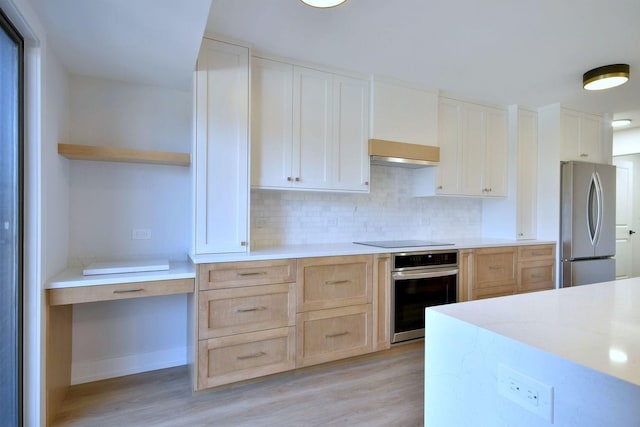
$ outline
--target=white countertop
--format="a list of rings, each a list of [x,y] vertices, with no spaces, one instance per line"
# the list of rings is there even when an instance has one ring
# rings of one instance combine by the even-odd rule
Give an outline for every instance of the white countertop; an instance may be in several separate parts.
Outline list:
[[[558,356],[570,361],[640,386],[640,277],[624,280],[475,301],[428,308],[449,316]]]
[[[461,240],[437,239],[441,242],[453,243],[453,245],[398,248],[379,248],[371,246],[349,243],[290,245],[252,251],[245,253],[228,253],[204,255],[190,255],[193,264],[217,262],[253,261],[277,259],[300,258],[330,256],[341,256],[384,253],[417,252],[421,251],[446,250],[504,246],[516,246],[546,244],[556,244],[552,241],[494,239],[478,238]],[[125,273],[84,276],[82,272],[82,267],[71,267],[54,277],[44,287],[48,289],[112,284],[190,278],[195,278],[195,267],[189,262],[170,262],[170,270],[132,273]]]
[[[465,239],[441,239],[436,240],[445,243],[453,243],[453,245],[397,248],[380,248],[348,242],[344,243],[289,245],[256,250],[244,253],[230,253],[203,255],[189,255],[194,264],[217,262],[252,261],[275,259],[316,257],[327,256],[340,256],[385,253],[413,252],[437,250],[443,250],[506,246],[518,246],[544,244],[556,244],[552,241],[526,240],[492,239],[485,238]]]
[[[83,267],[76,267],[68,268],[52,279],[46,284],[45,288],[49,289],[88,286],[105,285],[136,282],[144,282],[166,280],[190,278],[195,278],[195,269],[192,263],[186,261],[180,262],[172,262],[169,263],[169,270],[151,271],[131,273],[126,273],[108,274],[84,276],[82,272]]]

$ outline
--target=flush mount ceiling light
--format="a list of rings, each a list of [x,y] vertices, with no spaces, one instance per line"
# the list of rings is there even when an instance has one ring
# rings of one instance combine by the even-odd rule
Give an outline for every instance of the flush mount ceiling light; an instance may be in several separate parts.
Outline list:
[[[338,6],[346,1],[347,0],[300,0],[304,3],[310,6],[318,8],[329,8]]]
[[[602,90],[618,86],[623,84],[629,80],[629,72],[630,68],[628,64],[614,64],[595,68],[583,74],[583,87],[587,90]]]
[[[616,119],[618,120],[613,120],[611,124],[613,128],[617,128],[621,127],[628,126],[631,124],[632,120],[630,119]]]

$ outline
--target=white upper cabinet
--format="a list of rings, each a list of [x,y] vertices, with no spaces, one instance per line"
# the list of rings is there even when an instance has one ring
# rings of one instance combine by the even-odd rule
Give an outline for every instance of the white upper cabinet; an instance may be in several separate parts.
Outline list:
[[[416,144],[434,146],[438,144],[438,92],[414,87],[400,83],[374,78],[372,84],[371,138]]]
[[[251,129],[252,133],[251,158],[251,179],[253,187],[276,188],[292,185],[292,143],[293,127],[292,123],[293,107],[293,65],[285,63],[262,58],[252,57],[252,104]]]
[[[507,191],[508,159],[508,129],[507,110],[443,97],[439,101],[439,126],[440,164],[437,169],[436,193],[442,195],[479,196],[485,197],[506,196]]]
[[[194,196],[195,214],[194,252],[198,254],[246,251],[248,236],[248,139],[249,113],[249,52],[248,48],[207,39],[203,39],[197,64],[195,84],[196,110],[194,160],[195,188]]]
[[[369,187],[369,160],[367,151],[369,107],[369,90],[367,81],[340,75],[325,71],[262,58],[253,58],[252,74],[252,187],[257,188],[290,189],[330,191],[358,191],[367,192]]]
[[[561,133],[562,137],[561,150],[561,160],[567,161],[573,160],[597,163],[609,163],[610,160],[605,159],[605,138],[606,134],[605,129],[605,120],[603,116],[596,115],[573,110],[562,107],[560,113]]]
[[[537,238],[537,200],[538,148],[538,121],[537,112],[518,108],[513,113],[513,118],[516,122],[517,152],[517,206],[516,237],[521,240]]]
[[[343,76],[334,76],[334,116],[336,121],[334,126],[335,138],[337,149],[334,153],[334,163],[336,167],[335,183],[334,187],[340,190],[369,192],[369,182],[370,162],[368,153],[369,111],[369,87],[367,81]]]
[[[333,131],[334,120],[333,111],[333,77],[330,73],[302,67],[294,67],[293,103],[293,162],[292,175],[294,186],[307,189],[331,189],[332,180],[332,158],[334,146]]]

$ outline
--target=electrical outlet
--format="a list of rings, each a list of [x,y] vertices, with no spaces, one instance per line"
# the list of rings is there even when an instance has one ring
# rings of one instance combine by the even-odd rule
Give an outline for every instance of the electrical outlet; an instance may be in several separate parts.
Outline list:
[[[505,365],[500,364],[498,367],[498,384],[499,394],[535,414],[552,423],[553,421],[553,387],[540,382],[513,369]]]
[[[133,229],[132,232],[132,240],[147,240],[151,239],[151,229]]]

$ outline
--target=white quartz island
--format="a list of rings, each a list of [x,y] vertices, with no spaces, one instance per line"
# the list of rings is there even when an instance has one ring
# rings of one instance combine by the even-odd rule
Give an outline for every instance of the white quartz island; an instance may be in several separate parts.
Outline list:
[[[425,370],[425,426],[446,427],[469,426],[617,426],[640,426],[640,278],[441,306],[426,309]]]

